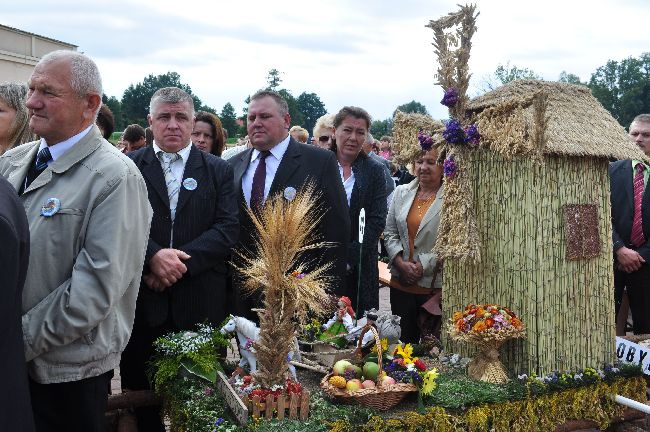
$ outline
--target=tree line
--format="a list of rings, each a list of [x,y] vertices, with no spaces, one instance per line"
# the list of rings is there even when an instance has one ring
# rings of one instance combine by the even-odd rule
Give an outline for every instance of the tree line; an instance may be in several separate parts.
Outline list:
[[[562,71],[557,81],[584,85],[590,88],[592,93],[622,126],[627,127],[635,116],[641,113],[650,113],[650,53],[644,53],[637,58],[631,57],[618,61],[610,60],[591,74],[590,80],[584,82],[576,75]],[[217,114],[230,137],[245,136],[246,107],[242,115],[238,116],[232,104],[228,101],[219,112],[214,108],[204,104],[198,96],[193,93],[190,86],[182,82],[179,74],[175,72],[168,72],[161,75],[150,74],[141,82],[129,86],[124,92],[121,99],[114,96],[103,96],[103,101],[113,111],[116,122],[116,130],[122,130],[129,124],[147,125],[148,104],[154,92],[161,87],[174,86],[181,88],[192,95],[195,109]],[[288,90],[282,87],[282,72],[271,68],[266,78],[267,84],[266,88],[279,92],[287,101],[293,125],[301,125],[311,133],[317,119],[328,112],[317,93],[304,91],[296,97]],[[483,78],[480,91],[485,92],[517,79],[542,79],[533,70],[508,64],[499,64],[492,75]],[[386,119],[373,121],[370,130],[375,137],[392,134],[393,117]],[[403,112],[428,114],[426,107],[419,102],[413,100],[395,108]]]

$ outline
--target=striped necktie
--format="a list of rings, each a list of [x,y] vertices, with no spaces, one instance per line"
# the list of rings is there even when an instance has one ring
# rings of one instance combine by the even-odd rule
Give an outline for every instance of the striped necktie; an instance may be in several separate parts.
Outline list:
[[[631,242],[633,246],[638,247],[645,243],[645,238],[642,225],[642,203],[644,191],[644,174],[645,166],[641,162],[636,165],[636,171],[633,183],[634,201],[634,208],[632,229],[631,236]]]
[[[180,180],[172,173],[172,167],[175,162],[181,159],[180,155],[177,153],[168,153],[160,151],[158,155],[162,164],[163,171],[169,198],[169,203],[172,221],[174,221],[176,208],[178,200],[178,196],[180,189]]]

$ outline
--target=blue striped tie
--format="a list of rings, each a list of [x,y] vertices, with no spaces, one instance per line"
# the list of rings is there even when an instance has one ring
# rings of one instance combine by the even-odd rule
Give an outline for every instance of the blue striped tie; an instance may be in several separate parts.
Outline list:
[[[178,200],[178,196],[180,188],[180,182],[176,176],[172,173],[172,165],[177,161],[181,159],[180,155],[177,153],[168,153],[160,151],[158,154],[161,161],[167,189],[172,221],[174,221],[176,208]]]

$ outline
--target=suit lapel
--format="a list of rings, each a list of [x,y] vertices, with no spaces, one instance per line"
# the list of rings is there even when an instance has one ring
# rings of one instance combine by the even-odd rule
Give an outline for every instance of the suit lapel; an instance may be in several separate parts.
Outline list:
[[[183,181],[180,188],[178,202],[176,208],[176,215],[180,212],[191,196],[196,193],[197,190],[201,188],[205,181],[205,174],[203,156],[200,151],[192,145],[185,167],[183,175]],[[193,190],[189,190],[184,187],[184,180],[192,177],[197,182],[197,189]]]
[[[634,176],[630,174],[632,174],[632,160],[627,160],[624,166],[624,169],[620,170],[619,176],[623,176],[622,180],[623,180],[620,184],[624,184],[625,191],[629,201],[631,204],[631,208],[634,209],[634,201],[633,182]]]
[[[295,171],[300,165],[300,158],[301,154],[299,150],[298,146],[303,145],[298,143],[291,138],[288,146],[275,174],[267,199],[272,197],[287,185],[291,177]]]
[[[242,182],[242,178],[248,167],[252,153],[253,149],[249,148],[235,156],[236,163],[233,164],[233,173],[235,186],[235,190],[237,194],[237,197],[243,197]]]
[[[141,171],[144,177],[149,180],[151,187],[156,191],[167,208],[169,208],[169,198],[163,171],[160,162],[154,152],[153,147],[148,146],[145,154],[143,157],[143,165]]]
[[[26,144],[16,149],[9,162],[15,169],[11,171],[11,172],[7,179],[17,191],[19,191],[24,182],[31,165],[35,162],[36,155],[41,141],[37,141],[30,144]]]

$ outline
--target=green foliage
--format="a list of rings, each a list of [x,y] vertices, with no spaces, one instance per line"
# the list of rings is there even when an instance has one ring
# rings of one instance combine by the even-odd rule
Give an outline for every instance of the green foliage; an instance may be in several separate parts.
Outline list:
[[[425,106],[419,102],[412,100],[413,101],[398,106],[393,113],[393,118],[398,110],[404,113],[416,113],[421,114],[428,115],[428,112]]]
[[[127,124],[137,123],[145,127],[147,126],[147,115],[151,98],[158,89],[165,87],[178,87],[190,94],[194,101],[194,107],[197,111],[204,108],[200,99],[192,93],[190,86],[181,82],[181,78],[179,74],[175,72],[168,72],[165,74],[155,76],[152,74],[148,75],[141,83],[131,84],[124,92],[121,103]]]
[[[370,133],[377,139],[384,135],[391,136],[393,127],[393,118],[382,120],[376,120],[372,121],[370,129]]]
[[[509,60],[505,65],[499,64],[493,74],[483,78],[481,86],[482,93],[494,90],[502,85],[516,80],[525,79],[529,79],[538,80],[543,78],[536,74],[533,70],[526,68],[520,68],[515,65],[511,66]]]
[[[299,107],[296,99],[287,89],[281,89],[277,91],[287,102],[291,119],[291,124],[296,125],[301,125],[304,121],[304,117]]]
[[[113,114],[115,122],[115,131],[122,131],[126,126],[122,113],[122,109],[120,101],[114,96],[107,97],[104,93],[102,96],[102,103],[108,106]]]
[[[628,58],[619,62],[610,60],[604,65],[598,68],[591,78],[588,85],[594,95],[599,101],[623,127],[628,127],[634,117],[639,114],[650,112],[650,52],[642,54],[639,58]]]
[[[579,77],[577,75],[570,73],[565,72],[567,71],[562,71],[559,77],[558,81],[566,83],[582,85],[586,85],[586,83],[581,82]]]
[[[324,104],[315,93],[302,92],[296,100],[298,109],[299,109],[303,116],[303,123],[291,122],[294,124],[299,124],[306,129],[311,136],[314,127],[318,118],[328,113]]]
[[[282,80],[281,76],[280,78],[281,72],[274,68],[270,70],[269,71],[266,78],[267,84],[267,89],[275,91],[278,91],[278,88],[282,81]]]
[[[237,133],[237,129],[238,127],[236,123],[237,118],[235,110],[232,104],[228,102],[223,107],[219,116],[222,124],[222,127],[227,130],[229,138],[234,138]]]
[[[229,341],[217,330],[213,329],[209,326],[200,324],[196,332],[183,331],[158,338],[154,343],[156,353],[151,362],[150,377],[154,388],[157,392],[168,393],[167,387],[181,374],[185,371],[197,377],[213,383],[216,379],[216,370],[223,370],[220,364],[219,350],[229,345]]]

